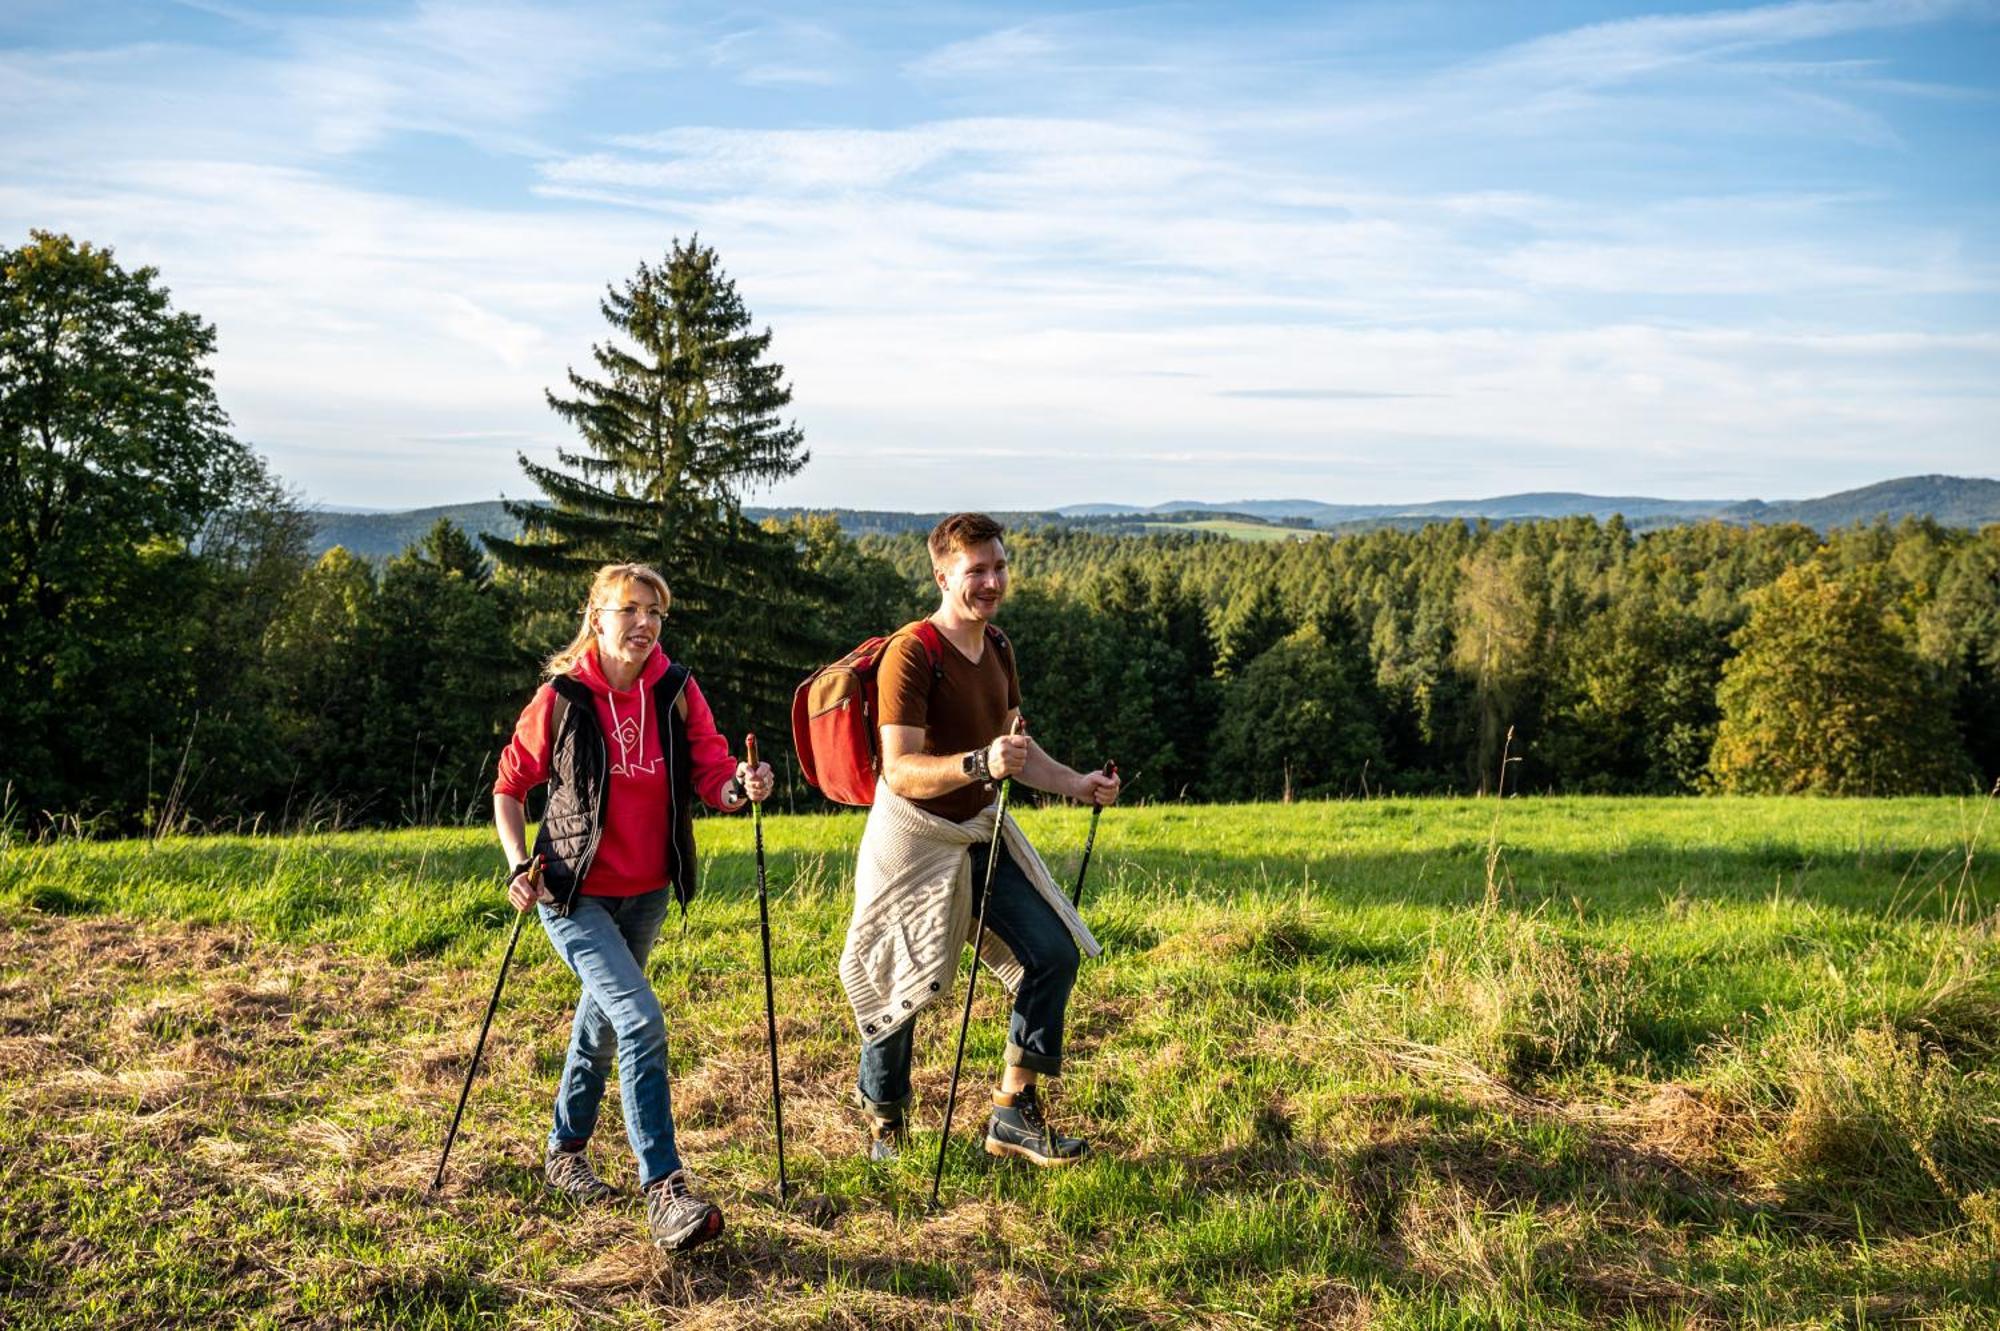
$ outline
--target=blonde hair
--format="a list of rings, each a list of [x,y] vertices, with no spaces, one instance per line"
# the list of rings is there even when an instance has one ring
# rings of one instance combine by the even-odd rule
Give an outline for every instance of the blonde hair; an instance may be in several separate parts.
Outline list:
[[[655,591],[663,616],[671,602],[671,592],[663,576],[648,565],[633,563],[603,565],[594,575],[583,607],[581,625],[569,644],[549,658],[544,667],[544,678],[552,678],[567,674],[595,648],[596,636],[595,615],[607,600],[615,597],[632,583],[644,584]]]

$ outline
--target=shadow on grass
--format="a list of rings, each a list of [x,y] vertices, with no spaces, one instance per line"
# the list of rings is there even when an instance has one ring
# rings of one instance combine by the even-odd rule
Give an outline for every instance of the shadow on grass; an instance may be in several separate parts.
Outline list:
[[[1545,904],[1559,917],[1596,922],[1680,914],[1696,904],[1761,905],[1777,900],[1889,919],[1955,922],[1990,909],[1996,896],[1994,872],[1982,856],[1966,871],[1961,847],[1891,847],[1872,852],[1860,867],[1849,857],[1818,858],[1795,847],[1678,850],[1643,846],[1615,855],[1524,850],[1505,845],[1503,838],[1497,877],[1503,904],[1527,910]],[[1460,908],[1479,905],[1486,891],[1486,846],[1459,846],[1387,854],[1378,852],[1253,858],[1146,851],[1108,856],[1098,895],[1122,915],[1131,913],[1130,897],[1185,899],[1192,905],[1234,900],[1300,899],[1347,907]]]
[[[1647,1323],[1742,1317],[1742,1289],[1723,1283],[1696,1285],[1671,1277],[1687,1238],[1722,1239],[1741,1234],[1813,1243],[1851,1241],[1852,1229],[1749,1197],[1728,1179],[1698,1174],[1657,1149],[1610,1134],[1570,1131],[1555,1149],[1538,1149],[1522,1138],[1524,1123],[1450,1098],[1417,1095],[1409,1104],[1419,1115],[1387,1125],[1376,1139],[1347,1148],[1292,1140],[1283,1122],[1259,1123],[1257,1141],[1193,1158],[1153,1153],[1132,1160],[1134,1169],[1165,1178],[1186,1170],[1188,1190],[1212,1210],[1249,1207],[1301,1184],[1333,1204],[1345,1248],[1327,1273],[1367,1286],[1392,1288],[1420,1303],[1441,1296],[1454,1306],[1509,1304],[1532,1317],[1535,1307],[1578,1311],[1591,1321],[1636,1317]],[[1836,1309],[1841,1296],[1820,1288],[1809,1271],[1801,1284],[1762,1288],[1801,1309]],[[1224,1254],[1222,1265],[1287,1265],[1315,1258],[1309,1243],[1292,1251],[1254,1252]]]

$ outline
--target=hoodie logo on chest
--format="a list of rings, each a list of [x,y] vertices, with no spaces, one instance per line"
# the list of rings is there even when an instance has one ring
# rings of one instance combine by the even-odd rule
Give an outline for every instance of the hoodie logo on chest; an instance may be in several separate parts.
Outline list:
[[[660,761],[658,754],[646,755],[647,733],[634,718],[619,718],[614,731],[617,752],[613,759],[612,769],[613,775],[643,776],[659,771]]]

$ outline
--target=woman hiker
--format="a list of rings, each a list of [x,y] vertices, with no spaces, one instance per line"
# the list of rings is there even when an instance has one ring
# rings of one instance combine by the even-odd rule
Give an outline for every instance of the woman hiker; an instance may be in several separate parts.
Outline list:
[[[671,593],[661,574],[642,564],[617,564],[597,570],[575,638],[546,664],[546,681],[523,711],[499,762],[494,794],[496,832],[512,867],[509,900],[521,912],[535,906],[554,948],[582,984],[546,1149],[545,1176],[551,1188],[584,1202],[615,1192],[594,1173],[586,1155],[615,1053],[627,1134],[638,1168],[651,1238],[668,1251],[685,1251],[715,1237],[724,1227],[720,1209],[695,1195],[676,1148],[670,1098],[664,1015],[643,967],[674,899],[685,910],[696,883],[692,797],[728,813],[769,797],[772,769],[735,762],[688,667],[670,661],[658,644]],[[546,781],[548,803],[532,852],[524,841],[524,797]],[[539,888],[529,874],[536,859],[542,866]]]

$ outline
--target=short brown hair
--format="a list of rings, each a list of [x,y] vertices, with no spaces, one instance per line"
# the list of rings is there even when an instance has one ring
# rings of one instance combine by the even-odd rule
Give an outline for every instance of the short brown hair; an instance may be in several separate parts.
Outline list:
[[[973,512],[964,512],[950,515],[941,520],[932,530],[928,538],[928,547],[933,564],[939,564],[952,553],[1001,538],[1005,530],[1001,524],[985,514]]]

